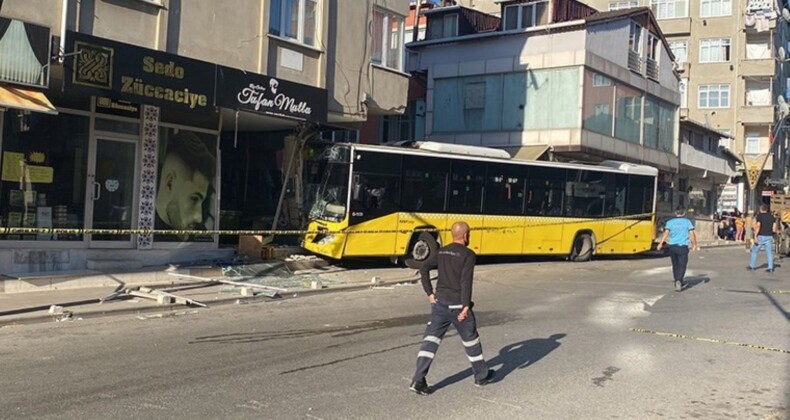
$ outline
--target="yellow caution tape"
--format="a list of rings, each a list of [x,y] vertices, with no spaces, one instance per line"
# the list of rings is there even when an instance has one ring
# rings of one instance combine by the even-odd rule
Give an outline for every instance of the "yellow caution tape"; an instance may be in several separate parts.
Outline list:
[[[408,229],[386,229],[370,230],[349,228],[339,231],[317,230],[189,230],[123,229],[72,228],[18,227],[0,227],[0,235],[80,235],[84,234],[105,235],[163,235],[186,236],[237,235],[255,235],[268,236],[275,235],[338,234],[368,234],[393,233],[408,234],[414,232],[447,232],[451,229],[424,228]],[[540,222],[531,224],[487,227],[472,227],[471,231],[500,231],[533,227],[557,226],[588,223],[593,222],[597,223],[616,220],[630,220],[637,219],[634,224],[638,223],[652,217],[652,212],[639,215],[594,219],[567,220],[555,222]]]
[[[750,344],[742,343],[719,339],[715,339],[691,336],[682,334],[655,331],[636,328],[629,329],[634,332],[641,333],[650,334],[665,337],[694,340],[699,341],[722,344],[744,347],[761,350],[781,353],[790,354],[790,350],[783,349],[772,347]]]
[[[765,291],[762,293],[771,294],[790,294],[790,291],[784,290],[772,290],[770,291]]]

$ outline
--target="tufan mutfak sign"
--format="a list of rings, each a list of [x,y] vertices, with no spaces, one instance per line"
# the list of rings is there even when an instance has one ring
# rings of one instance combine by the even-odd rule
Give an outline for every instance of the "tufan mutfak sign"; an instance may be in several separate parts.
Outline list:
[[[217,66],[217,105],[226,108],[323,124],[327,121],[327,90],[258,74],[222,66]]]
[[[115,101],[121,100],[189,111],[213,112],[215,108],[215,64],[79,33],[68,31],[66,37],[67,53],[75,53],[70,58],[70,64],[66,64],[65,89],[111,99]]]

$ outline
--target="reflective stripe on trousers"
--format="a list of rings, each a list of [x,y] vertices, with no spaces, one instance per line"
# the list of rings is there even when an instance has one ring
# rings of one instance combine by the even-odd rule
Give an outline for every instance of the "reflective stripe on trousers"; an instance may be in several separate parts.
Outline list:
[[[461,323],[456,319],[462,309],[451,309],[446,305],[438,302],[432,305],[430,323],[427,325],[417,358],[417,368],[413,381],[421,381],[427,374],[438,350],[440,344],[450,325],[453,325],[458,332],[470,363],[476,380],[484,379],[489,372],[483,356],[482,345],[476,327],[476,321],[473,311],[469,310],[467,318]]]

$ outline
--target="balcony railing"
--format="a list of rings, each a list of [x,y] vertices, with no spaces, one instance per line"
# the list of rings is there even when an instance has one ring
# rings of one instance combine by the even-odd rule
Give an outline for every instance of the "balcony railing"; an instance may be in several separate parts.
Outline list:
[[[641,58],[638,52],[632,51],[634,50],[629,50],[628,61],[628,67],[629,69],[638,73],[641,73]]]
[[[659,75],[659,68],[658,63],[654,60],[648,58],[646,61],[646,69],[647,77],[652,79],[658,81]]]

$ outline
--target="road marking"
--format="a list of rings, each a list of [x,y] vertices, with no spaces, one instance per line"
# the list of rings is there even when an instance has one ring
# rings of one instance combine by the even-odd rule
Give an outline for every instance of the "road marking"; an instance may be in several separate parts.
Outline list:
[[[512,408],[514,408],[519,410],[523,410],[523,407],[516,405],[497,401],[480,397],[476,397],[477,399],[494,404],[505,406]]]
[[[706,342],[730,345],[768,351],[790,354],[790,350],[772,347],[751,344],[735,342],[721,339],[717,339],[698,337],[681,334],[648,330],[636,328],[629,329],[634,332],[674,338],[686,339]]]

